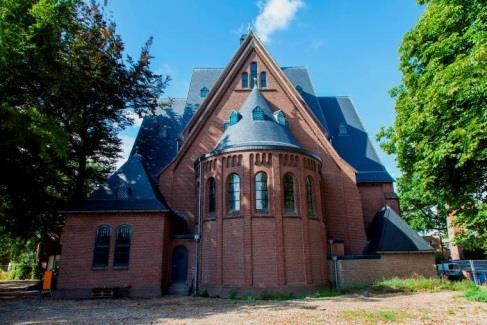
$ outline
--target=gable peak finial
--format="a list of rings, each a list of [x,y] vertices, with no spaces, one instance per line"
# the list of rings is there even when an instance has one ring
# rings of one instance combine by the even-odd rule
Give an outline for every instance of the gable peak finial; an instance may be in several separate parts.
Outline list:
[[[258,83],[257,77],[253,77],[253,89],[256,89],[257,87],[257,81]]]

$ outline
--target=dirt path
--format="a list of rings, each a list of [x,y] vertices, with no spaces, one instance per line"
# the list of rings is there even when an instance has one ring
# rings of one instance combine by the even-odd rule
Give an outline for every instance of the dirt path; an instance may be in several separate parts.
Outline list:
[[[439,292],[408,295],[361,296],[353,295],[330,298],[299,300],[281,302],[267,301],[250,302],[221,299],[178,297],[167,297],[155,299],[97,300],[75,300],[23,299],[11,301],[0,301],[0,324],[68,323],[73,324],[93,323],[98,324],[146,324],[150,323],[179,324],[300,324],[327,324],[348,323],[352,324],[397,323],[420,324],[487,324],[487,304],[470,302],[454,292]]]

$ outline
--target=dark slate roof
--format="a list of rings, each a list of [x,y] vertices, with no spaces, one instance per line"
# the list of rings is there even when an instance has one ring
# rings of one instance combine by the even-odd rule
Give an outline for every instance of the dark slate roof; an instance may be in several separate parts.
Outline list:
[[[155,115],[146,115],[143,120],[130,155],[138,153],[143,157],[143,163],[151,178],[156,181],[158,173],[173,160],[177,152],[177,141],[179,136],[186,125],[194,114],[194,108],[185,105],[185,99],[173,100],[172,107],[167,107]]]
[[[301,96],[306,103],[311,109],[314,114],[322,125],[328,134],[328,124],[326,119],[323,113],[318,99],[315,94],[310,77],[308,71],[305,67],[283,67],[281,68],[296,89],[298,89]]]
[[[296,140],[289,130],[287,126],[279,124],[273,116],[273,111],[267,101],[263,96],[258,88],[254,88],[249,94],[239,111],[240,119],[235,125],[229,125],[215,147],[213,153],[225,152],[247,148],[276,147],[282,148],[301,149]],[[252,112],[258,105],[264,111],[264,120],[253,120]]]
[[[193,70],[192,77],[188,92],[187,101],[187,105],[194,105],[198,106],[202,103],[204,99],[200,95],[200,90],[204,87],[208,88],[209,91],[213,86],[224,70],[223,68],[195,68]]]
[[[319,97],[319,101],[323,112],[328,123],[332,145],[342,158],[344,159],[357,170],[357,182],[393,182],[393,179],[387,171],[380,160],[371,142],[349,97]],[[346,135],[340,135],[340,129],[341,125],[346,131]]]
[[[374,254],[382,252],[425,252],[434,251],[434,249],[421,237],[413,230],[408,225],[396,212],[387,206],[378,211],[367,231],[369,240],[370,240],[364,250],[364,254]]]
[[[97,190],[90,195],[89,198],[70,208],[67,212],[94,212],[117,211],[142,211],[165,212],[169,211],[147,173],[142,163],[142,158],[139,154],[134,154],[113,174],[109,178],[104,185],[100,186]],[[119,188],[126,188],[128,195],[121,198]]]

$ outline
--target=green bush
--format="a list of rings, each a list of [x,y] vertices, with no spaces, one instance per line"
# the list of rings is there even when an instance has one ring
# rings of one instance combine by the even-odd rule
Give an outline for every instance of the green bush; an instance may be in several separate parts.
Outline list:
[[[475,301],[487,303],[487,288],[486,286],[482,287],[474,286],[466,290],[464,294],[467,299],[471,301]]]
[[[16,261],[11,262],[10,279],[17,280],[34,279],[38,279],[40,275],[40,271],[37,264],[34,252],[26,252],[19,256]]]

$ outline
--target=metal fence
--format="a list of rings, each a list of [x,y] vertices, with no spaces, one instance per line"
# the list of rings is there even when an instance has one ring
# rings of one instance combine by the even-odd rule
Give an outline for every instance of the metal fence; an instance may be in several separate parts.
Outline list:
[[[459,265],[462,271],[469,272],[471,276],[471,280],[472,280],[477,284],[482,284],[487,282],[487,260],[457,260],[453,262]]]

